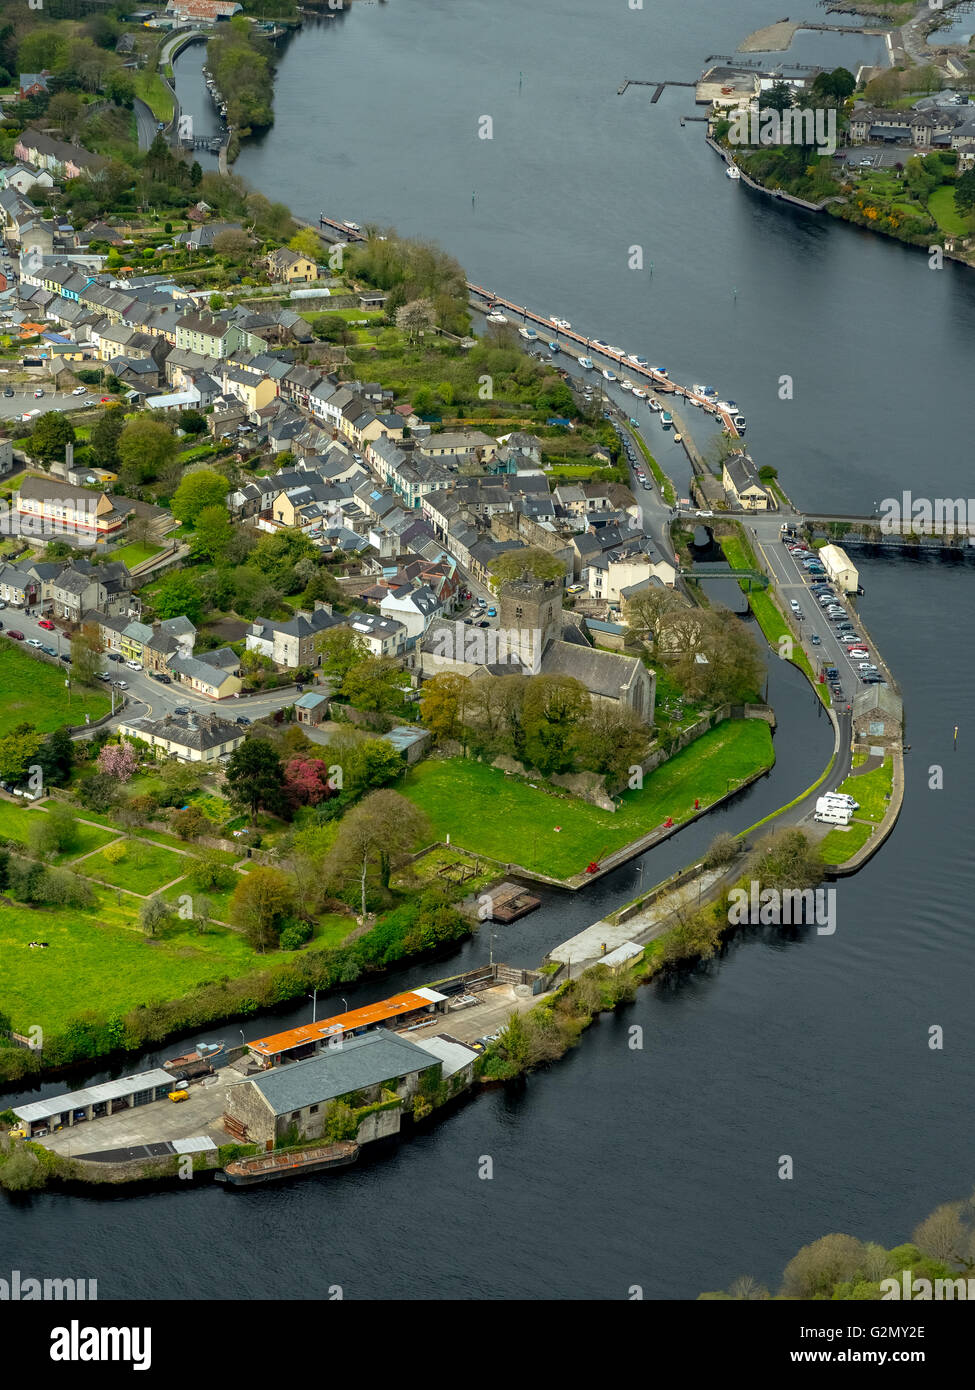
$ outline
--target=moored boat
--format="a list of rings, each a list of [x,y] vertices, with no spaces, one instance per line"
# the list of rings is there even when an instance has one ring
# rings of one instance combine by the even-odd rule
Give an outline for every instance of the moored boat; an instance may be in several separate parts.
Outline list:
[[[736,165],[731,164],[726,167],[726,175],[729,179],[736,180],[741,179],[741,174]]]
[[[319,1145],[300,1150],[285,1150],[236,1159],[228,1163],[225,1169],[216,1173],[216,1180],[235,1186],[246,1186],[293,1176],[348,1166],[358,1159],[361,1147],[356,1143],[348,1140],[331,1144]]]
[[[583,356],[578,359],[579,365],[585,370],[594,370],[594,364],[591,358]]]
[[[673,417],[668,411],[662,411],[661,416],[661,423],[664,429],[668,429],[673,425]]]

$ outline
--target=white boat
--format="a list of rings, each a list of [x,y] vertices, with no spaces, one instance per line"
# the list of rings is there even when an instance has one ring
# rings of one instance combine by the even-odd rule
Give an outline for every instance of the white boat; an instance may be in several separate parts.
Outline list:
[[[506,316],[498,312],[492,312],[486,316],[486,321],[491,323],[500,324],[505,324],[509,321]]]
[[[594,370],[594,364],[591,358],[587,357],[581,357],[578,359],[580,367],[581,367],[585,370]]]
[[[726,171],[726,175],[729,179],[736,180],[741,178],[740,170],[734,165],[732,164],[727,166]]]
[[[519,336],[520,336],[527,341],[532,341],[537,340],[538,336],[537,332],[533,328],[523,327],[519,331]]]
[[[648,404],[651,411],[656,412],[660,412],[662,408],[660,402],[652,396],[648,398]]]
[[[664,429],[669,429],[673,423],[673,417],[669,412],[663,411],[661,414],[661,423]]]
[[[675,443],[680,443],[682,439],[682,435],[678,432],[674,432],[673,438]]]
[[[609,381],[617,381],[618,379],[615,373],[610,370],[606,369],[602,373],[603,378]]]
[[[634,396],[642,400],[648,399],[646,390],[640,387],[634,387],[633,392]]]
[[[707,395],[707,388],[703,385],[694,383],[696,384],[692,384],[691,391],[695,396],[704,397]]]
[[[653,366],[648,366],[647,370],[651,373],[664,378],[668,378],[668,372],[665,367]]]
[[[557,318],[553,318],[551,321],[556,328],[563,330],[571,330],[571,323],[565,319]]]
[[[631,393],[634,389],[634,384],[629,378],[623,378],[620,383],[622,389]]]
[[[732,422],[736,429],[740,434],[745,432],[746,427],[746,422],[744,417],[740,414],[737,414],[732,417]]]

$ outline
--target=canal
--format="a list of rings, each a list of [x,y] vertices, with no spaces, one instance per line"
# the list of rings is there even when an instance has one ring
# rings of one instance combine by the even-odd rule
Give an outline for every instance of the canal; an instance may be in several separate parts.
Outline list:
[[[633,1004],[595,1026],[563,1063],[515,1088],[484,1094],[440,1126],[350,1173],[246,1193],[162,1191],[134,1198],[43,1195],[0,1206],[0,1242],[15,1267],[55,1277],[69,1250],[77,1275],[97,1275],[101,1296],[192,1297],[204,1281],[219,1297],[316,1297],[338,1282],[348,1298],[623,1298],[634,1283],[651,1299],[692,1297],[747,1272],[771,1283],[798,1246],[832,1230],[895,1245],[937,1204],[969,1192],[970,1000],[975,951],[970,915],[971,692],[975,659],[959,631],[972,577],[948,561],[883,559],[862,563],[864,620],[902,684],[909,719],[906,806],[888,846],[856,878],[839,884],[836,935],[766,928],[739,936],[718,960],[642,990]],[[397,0],[307,27],[286,49],[277,75],[274,128],[240,158],[236,171],[301,214],[376,221],[441,241],[476,280],[666,365],[677,380],[711,382],[747,411],[750,445],[759,463],[773,463],[798,504],[860,511],[897,492],[964,494],[969,474],[968,398],[975,373],[975,276],[958,268],[928,271],[926,256],[842,225],[778,207],[727,180],[696,125],[678,126],[691,94],[671,87],[652,109],[639,87],[615,96],[622,77],[694,78],[709,53],[730,53],[743,35],[778,17],[771,3],[594,8],[579,1]],[[779,717],[775,771],[715,816],[652,851],[643,874],[651,883],[690,860],[720,828],[741,829],[812,782],[828,756],[827,727],[795,672],[774,663],[769,692]],[[548,895],[542,911],[502,931],[495,955],[522,964],[639,891],[639,860],[576,896]],[[844,35],[799,35],[798,57],[856,65],[875,57],[874,40]],[[446,960],[358,990],[350,1004],[487,958],[482,936]],[[310,1004],[274,1015],[275,1027],[309,1019]],[[494,140],[476,140],[480,115],[494,115]],[[780,1154],[793,1156],[795,1180],[777,1180]],[[631,246],[644,248],[644,272],[626,269]],[[927,1048],[930,1025],[944,1028],[944,1050]],[[493,1180],[478,1180],[480,1155],[494,1158]],[[933,766],[944,768],[944,790],[929,790]],[[792,377],[792,400],[780,399],[780,377]],[[250,1020],[244,1035],[257,1036],[271,1020]],[[390,1258],[391,1237],[412,1256]]]

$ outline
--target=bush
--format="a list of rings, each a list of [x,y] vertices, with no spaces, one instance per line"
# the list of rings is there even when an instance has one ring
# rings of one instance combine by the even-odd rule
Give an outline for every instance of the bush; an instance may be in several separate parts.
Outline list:
[[[109,864],[114,865],[118,864],[124,860],[127,856],[127,845],[125,841],[121,840],[108,844],[102,851],[102,856]]]
[[[280,949],[286,951],[294,951],[311,939],[313,932],[312,924],[305,922],[296,922],[284,928],[279,939]]]

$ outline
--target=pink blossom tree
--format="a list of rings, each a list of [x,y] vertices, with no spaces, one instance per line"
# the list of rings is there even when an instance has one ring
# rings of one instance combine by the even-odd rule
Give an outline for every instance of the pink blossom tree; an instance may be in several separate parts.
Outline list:
[[[284,787],[289,800],[296,805],[316,805],[331,793],[328,784],[328,767],[323,761],[313,758],[296,756],[286,764],[284,771]]]
[[[135,771],[138,764],[138,758],[134,748],[128,741],[116,745],[107,744],[101,749],[97,761],[98,769],[124,783],[129,780]]]

